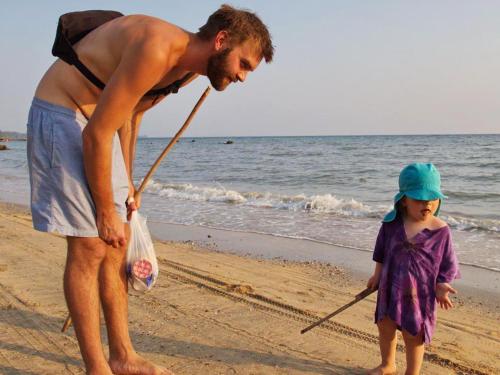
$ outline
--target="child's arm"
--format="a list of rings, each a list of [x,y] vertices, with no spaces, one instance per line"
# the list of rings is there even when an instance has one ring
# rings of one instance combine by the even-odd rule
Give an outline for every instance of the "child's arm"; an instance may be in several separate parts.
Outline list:
[[[373,274],[370,278],[367,283],[367,287],[373,290],[375,290],[379,287],[378,286],[380,280],[380,276],[382,269],[383,264],[378,262],[376,262],[376,266]]]
[[[376,262],[376,266],[373,274],[370,278],[367,283],[367,287],[373,290],[377,290],[383,265],[385,252],[385,229],[383,224],[379,230],[375,245],[374,251],[372,259]]]
[[[450,284],[446,283],[437,283],[436,286],[436,298],[441,307],[445,309],[446,310],[453,307],[453,305],[449,297],[449,293],[450,293],[454,294],[458,292],[453,288],[452,288]]]
[[[447,310],[448,309],[454,307],[449,297],[449,293],[454,294],[458,292],[449,284],[455,279],[460,277],[458,262],[456,255],[453,249],[451,238],[451,232],[446,239],[444,246],[443,256],[440,263],[439,272],[437,277],[435,290],[436,294],[436,298],[441,307]]]

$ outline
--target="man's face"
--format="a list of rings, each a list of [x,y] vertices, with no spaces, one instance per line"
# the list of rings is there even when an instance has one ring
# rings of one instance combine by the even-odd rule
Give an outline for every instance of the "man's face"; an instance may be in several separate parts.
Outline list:
[[[213,87],[218,91],[223,91],[230,83],[239,81],[243,83],[248,73],[256,69],[262,58],[258,54],[258,50],[253,42],[247,41],[233,48],[227,47],[216,53],[209,58],[207,69],[207,75]]]

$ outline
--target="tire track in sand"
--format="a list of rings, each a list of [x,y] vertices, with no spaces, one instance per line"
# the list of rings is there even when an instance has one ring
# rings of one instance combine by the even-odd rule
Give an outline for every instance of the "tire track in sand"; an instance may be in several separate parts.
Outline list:
[[[179,263],[163,259],[159,259],[159,263],[177,272],[167,271],[162,271],[169,277],[181,282],[191,284],[204,289],[210,292],[237,302],[244,303],[254,308],[287,318],[295,321],[302,322],[307,325],[312,323],[322,318],[315,314],[288,304],[283,303],[253,292],[242,292],[244,293],[233,292],[234,285],[208,275],[201,274],[199,270],[194,271],[192,267]],[[316,328],[324,331],[338,334],[373,344],[378,345],[378,337],[369,333],[353,328],[343,324],[331,321],[327,321]],[[488,373],[456,362],[447,358],[440,356],[439,354],[426,352],[424,359],[428,362],[454,371],[458,374],[469,375],[488,375]],[[399,344],[397,350],[404,353],[404,346]]]

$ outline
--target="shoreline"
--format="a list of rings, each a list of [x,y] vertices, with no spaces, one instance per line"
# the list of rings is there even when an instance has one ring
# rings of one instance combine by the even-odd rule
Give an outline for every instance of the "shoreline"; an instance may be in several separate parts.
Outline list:
[[[263,188],[246,187],[245,182],[235,182],[234,186],[225,186],[215,181],[204,183],[185,183],[175,178],[171,182],[168,178],[156,181],[145,193],[142,211],[154,221],[195,226],[199,224],[222,230],[232,230],[258,234],[262,233],[277,237],[299,239],[331,245],[371,251],[380,225],[380,215],[388,209],[367,198],[361,185],[359,194],[355,191],[347,194],[340,185],[337,196],[322,190],[316,196],[312,187],[307,194],[291,190],[286,193],[280,194],[269,181],[263,183]],[[478,206],[470,213],[461,198],[450,204],[451,211],[445,214],[453,234],[453,240],[457,254],[462,265],[500,272],[500,259],[498,243],[498,226],[500,222],[493,206]],[[2,200],[29,203],[29,182],[26,176],[17,175],[17,171],[6,169],[7,175],[2,187]],[[309,204],[315,207],[311,212],[307,209]],[[181,152],[194,152],[190,148]],[[223,177],[222,182],[232,184]],[[25,155],[20,154],[15,158],[20,159]],[[140,155],[145,161],[148,155]],[[211,149],[211,145],[202,147]],[[362,178],[373,178],[368,175]],[[489,211],[493,215],[486,215]]]
[[[183,243],[191,241],[199,246],[209,250],[257,259],[272,260],[280,260],[307,264],[316,263],[341,267],[361,284],[365,282],[370,277],[373,270],[372,252],[367,250],[341,246],[308,239],[299,239],[269,234],[214,228],[197,225],[189,225],[152,221],[148,221],[148,227],[154,240],[168,243],[173,242]],[[460,264],[461,279],[454,280],[453,285],[458,289],[459,295],[464,298],[477,300],[492,307],[500,308],[500,272],[473,265]],[[0,199],[0,206],[7,205],[23,211],[29,214],[29,206],[22,203],[20,199],[15,202],[7,202]]]
[[[301,263],[319,263],[341,267],[359,281],[366,282],[373,272],[374,264],[372,260],[372,252],[360,249],[328,244],[312,240],[291,238],[257,233],[219,229],[195,225],[164,223],[149,221],[148,225],[153,238],[160,241],[177,242],[191,241],[204,248],[256,259],[291,261]],[[460,264],[461,278],[453,282],[461,295],[467,298],[478,297],[485,303],[498,307],[500,299],[500,272],[470,265]]]
[[[267,250],[277,249],[285,253],[290,247],[297,248],[297,242],[258,236],[243,236],[239,233],[224,233],[206,228],[182,228],[173,225],[160,228],[175,241],[154,241],[161,275],[151,292],[143,294],[131,291],[129,295],[129,321],[131,336],[138,351],[149,359],[164,365],[177,374],[287,374],[365,374],[365,369],[375,367],[379,359],[376,325],[372,322],[376,296],[370,296],[328,322],[303,335],[301,329],[348,302],[365,286],[362,275],[334,263],[301,260],[298,253],[297,259],[287,260],[280,257],[264,258]],[[73,328],[62,334],[60,330],[67,314],[62,285],[66,248],[66,241],[62,236],[34,231],[27,206],[0,202],[0,323],[1,341],[0,372],[8,374],[25,373],[36,367],[39,373],[82,373],[82,364]],[[455,308],[447,311],[439,310],[436,334],[427,350],[422,373],[433,375],[462,373],[491,374],[500,372],[500,330],[497,324],[500,318],[500,312],[494,301],[477,294],[466,299],[462,292],[455,300]],[[404,353],[397,352],[397,364],[400,369],[404,369]],[[338,259],[347,252],[329,250],[325,253],[336,253]],[[102,336],[106,347],[106,333],[102,324]],[[233,247],[232,253],[225,251],[226,246]],[[310,242],[306,247],[314,254]]]

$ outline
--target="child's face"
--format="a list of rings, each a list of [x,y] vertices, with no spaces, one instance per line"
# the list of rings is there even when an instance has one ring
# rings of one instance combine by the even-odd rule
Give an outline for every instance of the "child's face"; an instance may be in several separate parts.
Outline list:
[[[406,214],[411,218],[416,221],[425,221],[434,215],[437,210],[439,206],[439,199],[429,201],[419,200],[415,200],[408,197],[404,197],[402,201],[402,205],[406,208]]]

